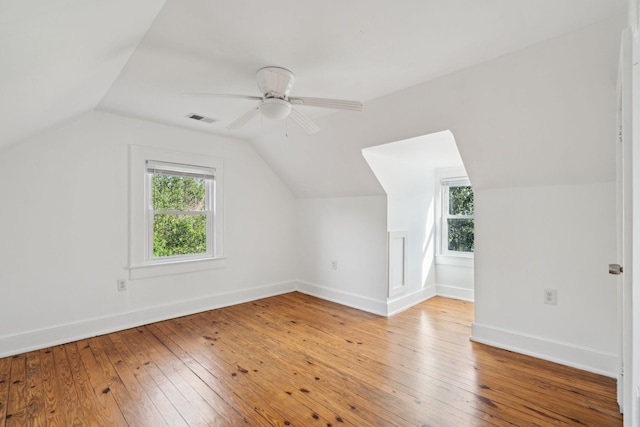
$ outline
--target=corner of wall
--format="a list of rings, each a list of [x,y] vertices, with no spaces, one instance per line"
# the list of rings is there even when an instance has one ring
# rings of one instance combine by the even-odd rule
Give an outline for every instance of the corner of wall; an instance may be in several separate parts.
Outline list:
[[[400,295],[394,298],[390,298],[387,302],[386,312],[386,316],[390,317],[412,307],[437,295],[435,284],[407,294]]]
[[[296,290],[302,293],[357,309],[383,316],[387,316],[387,307],[385,302],[360,295],[303,281],[298,280]]]
[[[436,284],[436,292],[438,296],[472,302],[474,302],[474,291],[475,290],[456,286],[441,284]]]

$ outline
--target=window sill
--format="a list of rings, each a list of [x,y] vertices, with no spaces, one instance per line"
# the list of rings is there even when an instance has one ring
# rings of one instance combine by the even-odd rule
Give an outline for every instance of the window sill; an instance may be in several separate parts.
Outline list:
[[[459,267],[472,268],[474,267],[474,260],[473,255],[437,255],[435,258],[435,265],[443,265]]]
[[[132,280],[163,276],[222,268],[224,268],[226,263],[226,258],[208,258],[206,259],[183,260],[164,263],[153,264],[135,265],[129,266],[129,278]]]

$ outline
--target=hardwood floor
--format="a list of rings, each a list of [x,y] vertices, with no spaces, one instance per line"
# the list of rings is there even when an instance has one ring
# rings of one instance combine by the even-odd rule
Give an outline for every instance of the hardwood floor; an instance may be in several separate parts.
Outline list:
[[[6,358],[0,359],[0,426],[44,425],[55,426],[88,425],[121,426],[343,426],[545,426],[549,425],[622,426],[622,419],[617,410],[615,380],[468,341],[474,306],[470,303],[437,297],[388,319],[297,293],[293,293],[167,321]]]

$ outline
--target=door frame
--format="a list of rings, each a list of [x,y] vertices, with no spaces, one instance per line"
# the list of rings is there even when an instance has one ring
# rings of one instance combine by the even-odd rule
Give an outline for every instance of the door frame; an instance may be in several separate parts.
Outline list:
[[[632,144],[632,134],[631,71],[632,65],[631,56],[631,31],[627,29],[622,34],[619,64],[619,69],[617,89],[618,105],[617,117],[616,170],[616,219],[617,241],[617,259],[627,270],[617,278],[618,313],[619,368],[618,372],[617,395],[620,411],[624,413],[629,406],[628,397],[631,391],[630,386],[630,378],[625,377],[625,367],[630,368],[630,303],[632,299],[630,292],[632,275],[630,269],[632,262],[631,256],[632,204],[633,197],[632,190],[632,175],[631,170],[633,155],[631,150]]]
[[[617,195],[617,218],[618,258],[624,267],[624,273],[619,276],[618,287],[620,371],[618,377],[618,400],[621,410],[624,414],[624,427],[640,426],[640,347],[640,282],[634,278],[634,271],[640,268],[640,250],[635,252],[633,248],[640,248],[640,218],[634,218],[634,212],[640,212],[640,173],[633,174],[633,170],[640,171],[640,133],[634,130],[640,128],[640,73],[640,40],[637,31],[627,27],[622,34],[618,82],[618,116],[617,169],[616,181]],[[629,3],[638,4],[637,0]]]

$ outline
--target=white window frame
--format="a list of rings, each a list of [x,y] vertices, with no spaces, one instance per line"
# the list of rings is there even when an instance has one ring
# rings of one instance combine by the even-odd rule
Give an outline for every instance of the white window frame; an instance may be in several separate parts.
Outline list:
[[[147,263],[165,263],[169,262],[210,258],[214,258],[214,235],[213,228],[215,213],[213,202],[215,194],[215,168],[162,162],[155,160],[146,160],[147,174],[145,182],[145,195],[147,211],[147,242]],[[206,219],[206,249],[205,253],[158,257],[154,256],[154,230],[155,216],[161,214],[204,215]],[[165,210],[154,210],[152,196],[153,174],[160,174],[174,176],[187,176],[203,178],[205,187],[205,203],[204,210],[200,211]]]
[[[223,244],[224,218],[223,194],[224,184],[224,166],[221,158],[177,152],[141,146],[131,145],[129,155],[130,162],[129,179],[130,188],[129,195],[129,262],[130,280],[213,269],[224,267]],[[166,165],[175,165],[176,170],[181,169],[186,173],[192,165],[191,171],[200,170],[215,171],[215,179],[207,180],[210,187],[207,192],[210,196],[207,202],[211,210],[209,217],[210,223],[207,229],[207,251],[203,254],[182,255],[169,257],[153,257],[153,211],[151,203],[151,180],[152,174],[147,171],[148,161]]]
[[[466,259],[472,262],[474,257],[474,252],[452,251],[448,249],[448,224],[447,219],[453,218],[474,219],[474,225],[475,221],[474,215],[449,215],[449,188],[453,186],[467,185],[471,185],[470,181],[464,168],[448,168],[436,171],[436,184],[437,188],[436,207],[437,252],[436,263],[463,266],[467,265]]]

